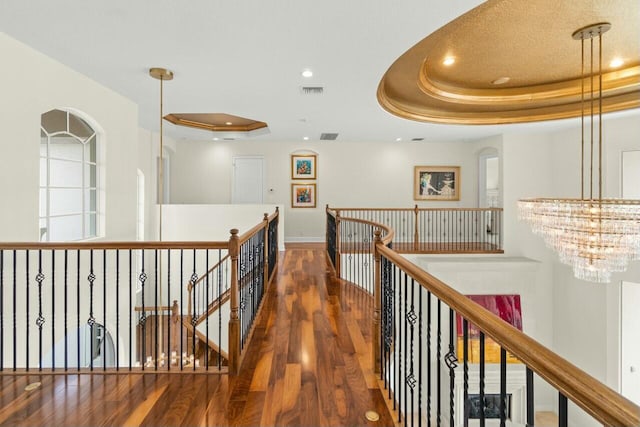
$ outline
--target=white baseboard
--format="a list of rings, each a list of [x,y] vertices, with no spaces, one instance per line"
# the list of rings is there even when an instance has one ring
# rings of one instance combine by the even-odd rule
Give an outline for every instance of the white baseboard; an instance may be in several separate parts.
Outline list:
[[[285,243],[324,243],[325,241],[325,237],[313,237],[309,236],[307,237],[285,237]]]

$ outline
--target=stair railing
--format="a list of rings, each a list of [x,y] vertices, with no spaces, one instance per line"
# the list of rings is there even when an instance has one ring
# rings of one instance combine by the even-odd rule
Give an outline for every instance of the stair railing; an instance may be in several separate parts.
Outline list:
[[[623,426],[634,427],[640,425],[640,408],[633,403],[524,333],[423,270],[396,252],[394,235],[373,222],[371,226],[374,236],[374,283],[372,295],[374,299],[372,346],[374,371],[378,373],[391,410],[395,412],[398,422],[409,426],[432,425],[466,426],[479,421],[482,426],[492,417],[497,425],[506,426],[507,422],[530,426],[535,426],[535,403],[534,380],[536,375],[555,389],[557,394],[559,426],[566,427],[571,414],[576,416],[568,402],[572,402],[594,420],[606,426]],[[353,222],[358,227],[363,224],[363,219],[347,217],[327,208],[327,252],[329,258],[341,248],[339,228],[330,224]],[[491,359],[490,348],[495,350],[496,361]],[[340,265],[341,274],[351,267]],[[343,264],[356,258],[343,257]],[[330,230],[335,230],[335,236],[329,236]],[[332,260],[333,266],[341,262]]]

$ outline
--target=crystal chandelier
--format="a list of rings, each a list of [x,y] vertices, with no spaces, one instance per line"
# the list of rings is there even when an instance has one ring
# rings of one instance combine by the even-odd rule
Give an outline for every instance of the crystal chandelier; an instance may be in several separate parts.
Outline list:
[[[581,41],[582,50],[581,89],[582,163],[581,172],[582,186],[580,199],[554,198],[543,198],[523,199],[518,202],[519,218],[529,223],[534,233],[542,235],[547,245],[559,254],[560,261],[573,267],[574,276],[579,279],[597,282],[610,282],[612,272],[624,271],[630,261],[640,259],[640,200],[602,199],[602,35],[612,27],[610,23],[598,23],[575,31],[571,37]],[[590,163],[588,180],[589,186],[589,195],[585,198],[585,130],[587,117],[590,125]],[[597,196],[594,197],[594,114],[596,110],[598,115],[597,155],[598,165]],[[590,40],[590,74],[585,78],[585,40]],[[598,39],[598,65],[597,76],[594,72],[594,38]],[[588,100],[585,96],[585,82],[589,82]],[[585,108],[587,101],[590,105],[588,115]]]

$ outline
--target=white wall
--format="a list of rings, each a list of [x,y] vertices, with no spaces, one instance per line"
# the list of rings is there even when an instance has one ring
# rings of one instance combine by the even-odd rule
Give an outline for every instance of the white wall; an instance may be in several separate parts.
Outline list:
[[[359,143],[323,141],[315,142],[214,141],[208,142],[178,141],[175,155],[172,161],[172,203],[225,204],[231,201],[232,156],[257,155],[265,157],[267,190],[265,204],[284,204],[287,221],[285,235],[286,241],[324,241],[325,219],[324,208],[326,204],[337,207],[411,207],[415,205],[435,207],[462,206],[477,206],[477,159],[474,151],[478,143],[465,142],[431,143]],[[414,165],[444,165],[461,166],[461,200],[456,202],[413,201],[413,169]],[[291,176],[290,153],[306,151],[318,154],[317,188],[317,207],[313,209],[291,209]]]
[[[270,215],[274,213],[277,206],[281,212],[283,205],[185,205],[172,204],[163,206],[163,241],[229,241],[231,228],[238,228],[240,236],[262,221],[265,213]],[[280,214],[278,225],[278,241],[280,250],[284,250],[284,226],[285,222],[284,215]]]
[[[0,80],[0,115],[3,119],[0,141],[0,198],[6,203],[0,211],[0,235],[4,241],[35,241],[39,240],[38,225],[39,151],[41,114],[55,108],[71,108],[81,111],[94,119],[105,131],[106,157],[99,162],[106,170],[104,189],[107,195],[105,209],[106,227],[102,234],[111,239],[135,239],[136,169],[136,154],[132,148],[137,146],[138,124],[138,108],[133,102],[0,32],[0,51],[3,55],[2,76]]]

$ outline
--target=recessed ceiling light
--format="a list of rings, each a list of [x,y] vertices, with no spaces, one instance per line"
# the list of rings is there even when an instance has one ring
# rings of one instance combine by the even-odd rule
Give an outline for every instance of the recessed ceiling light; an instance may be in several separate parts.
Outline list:
[[[496,79],[492,81],[492,84],[497,85],[505,84],[506,83],[510,81],[510,77],[508,77],[504,76],[506,77],[501,77]]]
[[[450,66],[454,64],[455,62],[455,58],[451,56],[448,56],[447,58],[446,56],[442,63],[446,66]]]
[[[302,71],[302,76],[306,78],[309,78],[313,76],[313,72],[309,69],[306,69]]]
[[[220,140],[220,138],[216,137],[214,137],[213,140],[216,141]]]
[[[623,59],[617,57],[612,60],[609,65],[613,68],[617,68],[623,65],[624,63]]]
[[[309,137],[308,136],[304,136],[303,139],[303,140],[307,141],[305,140],[309,140]]]
[[[227,126],[234,124],[231,122],[227,122],[224,124],[229,125]]]
[[[402,139],[403,138],[399,137],[394,140],[397,142],[402,141]]]

